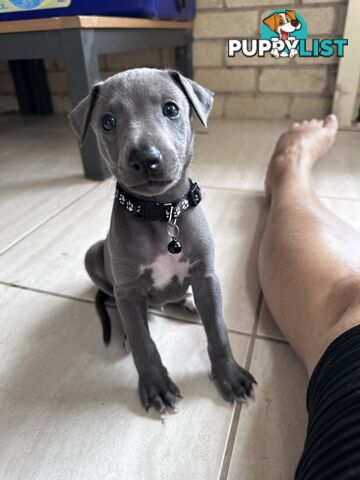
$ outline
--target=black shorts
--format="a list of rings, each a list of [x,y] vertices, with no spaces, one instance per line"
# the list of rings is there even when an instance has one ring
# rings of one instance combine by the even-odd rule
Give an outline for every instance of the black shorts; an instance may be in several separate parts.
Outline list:
[[[333,341],[326,350],[316,367],[310,379],[307,395],[307,408],[309,416],[307,432],[303,453],[296,471],[295,480],[360,480],[360,326],[356,326]]]

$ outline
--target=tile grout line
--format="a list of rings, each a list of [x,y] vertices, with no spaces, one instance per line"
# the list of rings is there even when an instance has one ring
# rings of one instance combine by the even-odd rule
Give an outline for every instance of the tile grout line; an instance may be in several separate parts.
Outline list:
[[[15,240],[2,250],[0,252],[0,256],[2,255],[15,246],[30,235],[39,229],[58,215],[90,193],[100,186],[97,184],[75,199],[65,206],[62,207],[54,213],[38,224],[34,227],[29,230]]]
[[[254,190],[248,189],[237,188],[218,186],[213,186],[204,184],[200,186],[204,189],[221,191],[233,193],[240,193],[244,194],[260,196],[265,198],[265,193],[263,190],[259,190],[255,189]]]
[[[277,343],[290,345],[288,341],[285,338],[283,339],[270,336],[267,336],[263,334],[258,334],[260,335],[256,335],[256,339],[270,341]]]
[[[12,288],[28,291],[35,293],[51,296],[84,303],[92,304],[96,301],[87,298],[83,298],[46,290],[33,287],[30,287],[14,283],[0,280],[0,285]],[[228,332],[234,335],[240,335],[246,337],[250,337],[254,340],[259,339],[276,342],[274,343],[288,344],[287,340],[268,336],[261,334],[256,334],[254,339],[252,333],[237,330],[229,328]],[[188,320],[183,317],[165,313],[151,308],[147,309],[150,314],[157,315],[170,320],[198,326],[203,328],[203,323]],[[111,309],[116,309],[115,305],[107,305],[107,307]]]
[[[248,189],[243,189],[239,188],[215,186],[203,184],[202,187],[203,189],[223,191],[225,192],[238,193],[260,196],[266,198],[265,190],[252,189],[254,190]],[[345,197],[336,195],[331,195],[321,194],[314,191],[317,196],[321,199],[340,200],[352,202],[360,202],[360,198]]]
[[[44,290],[40,288],[30,287],[16,283],[8,282],[4,280],[0,280],[0,285],[12,288],[17,288],[20,290],[26,290],[30,292],[38,293],[44,295],[49,295],[50,297],[63,298],[67,300],[72,300],[75,302],[94,304],[96,299],[92,300],[87,298],[76,297],[63,293],[53,292],[49,290]],[[177,316],[173,314],[168,314],[164,312],[158,311],[150,307],[148,310],[149,313],[171,320],[192,325],[196,325],[203,328],[202,322],[196,322],[191,320],[187,320],[183,317]],[[256,335],[254,339],[260,339],[273,341],[279,343],[288,343],[287,341],[280,338],[267,337],[266,335]],[[246,332],[232,328],[228,328],[228,332],[234,335],[241,335],[245,337],[252,337],[253,333]],[[117,306],[106,304],[107,308],[115,309]]]
[[[229,472],[232,455],[236,437],[237,429],[239,422],[243,404],[239,403],[240,404],[235,404],[232,420],[223,458],[221,469],[219,476],[219,480],[227,480]],[[249,346],[246,357],[244,367],[249,370],[250,366],[256,338],[256,334],[259,322],[261,308],[263,297],[262,291],[260,290],[256,308],[254,323],[250,340]]]
[[[48,132],[48,133],[44,135],[44,138],[40,138],[40,136],[29,141],[19,147],[15,147],[15,148],[4,152],[0,154],[0,158],[1,160],[6,157],[10,155],[16,154],[17,151],[31,146],[34,144],[42,142],[50,136],[55,135],[56,132]],[[34,133],[32,132],[30,131],[30,133]],[[44,133],[46,132],[41,132]]]
[[[13,173],[18,173],[23,172],[33,174],[38,174],[42,177],[59,178],[59,175],[64,176],[64,178],[68,178],[79,177],[83,179],[85,178],[82,170],[70,172],[65,168],[64,170],[56,170],[32,169],[25,169],[27,170],[16,168],[12,168],[8,166],[4,167],[1,166],[1,157],[0,160],[0,174],[4,174],[8,172]]]
[[[81,302],[83,303],[94,304],[94,300],[87,299],[78,297],[74,297],[70,295],[62,294],[32,287],[29,287],[10,282],[2,281],[0,279],[0,285],[18,289],[46,295],[55,297],[60,298]]]

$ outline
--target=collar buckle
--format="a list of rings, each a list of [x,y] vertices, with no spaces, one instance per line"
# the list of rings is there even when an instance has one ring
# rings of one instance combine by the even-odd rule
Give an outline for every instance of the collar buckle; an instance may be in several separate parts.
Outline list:
[[[160,204],[156,202],[143,202],[143,213],[142,218],[147,221],[156,221],[154,220],[166,221],[168,220],[171,209],[173,205],[172,203],[168,203]]]

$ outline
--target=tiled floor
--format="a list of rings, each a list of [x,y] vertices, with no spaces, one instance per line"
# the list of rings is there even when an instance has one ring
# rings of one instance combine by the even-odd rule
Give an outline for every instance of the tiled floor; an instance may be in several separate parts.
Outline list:
[[[94,289],[83,268],[83,255],[91,243],[104,236],[108,227],[113,193],[113,182],[98,183],[83,179],[77,145],[63,118],[29,119],[14,116],[0,119],[0,379],[0,478],[6,480],[111,480],[115,479],[158,480],[170,478],[174,480],[290,480],[301,451],[306,425],[305,396],[307,380],[304,370],[272,320],[260,293],[256,269],[257,251],[266,213],[262,188],[266,164],[277,137],[287,124],[283,122],[235,121],[211,121],[208,132],[199,129],[192,175],[202,185],[205,196],[203,205],[214,233],[217,251],[217,265],[223,289],[226,317],[235,354],[240,362],[250,368],[258,380],[256,400],[233,408],[220,398],[209,377],[209,363],[204,332],[196,317],[173,308],[151,313],[151,331],[172,377],[181,389],[184,398],[179,405],[179,412],[160,421],[155,414],[146,415],[140,407],[136,392],[137,376],[131,357],[121,348],[121,331],[116,331],[111,345],[107,350],[102,346],[99,322],[93,305]],[[334,149],[316,167],[313,177],[314,186],[331,208],[360,229],[360,133],[340,132]]]

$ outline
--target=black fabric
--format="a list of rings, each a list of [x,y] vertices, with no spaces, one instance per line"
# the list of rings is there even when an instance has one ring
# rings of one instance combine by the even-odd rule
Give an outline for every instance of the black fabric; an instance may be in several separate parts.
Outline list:
[[[307,407],[309,416],[307,432],[303,453],[296,471],[295,480],[347,480],[360,479],[360,326],[356,326],[343,334],[333,341],[322,356],[311,377],[308,388],[307,397]]]
[[[119,202],[130,214],[148,221],[169,221],[171,211],[172,213],[172,220],[179,218],[182,213],[190,208],[198,205],[202,199],[200,187],[189,179],[190,185],[189,191],[182,197],[171,203],[161,203],[141,200],[127,193],[117,183],[115,195]]]

